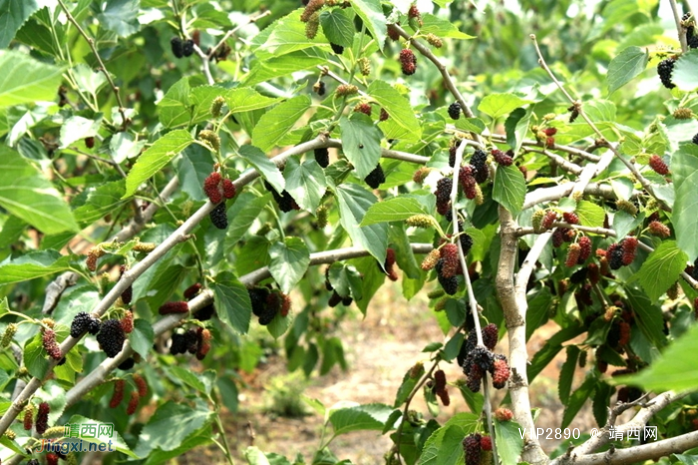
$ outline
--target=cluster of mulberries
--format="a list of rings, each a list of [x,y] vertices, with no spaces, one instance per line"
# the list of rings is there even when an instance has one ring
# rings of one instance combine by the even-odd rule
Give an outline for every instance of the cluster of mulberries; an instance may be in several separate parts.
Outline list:
[[[161,315],[176,314],[180,314],[189,312],[189,307],[187,301],[177,301],[173,302],[167,302],[161,306],[160,306],[159,310],[159,314]]]
[[[460,118],[461,112],[462,111],[461,106],[459,102],[455,102],[451,104],[450,104],[448,108],[448,114],[453,120],[457,120]]]
[[[397,273],[394,267],[396,263],[396,257],[394,249],[388,248],[386,252],[386,258],[382,270],[384,269],[386,274],[391,281],[397,281],[398,277]]]
[[[219,172],[212,172],[204,181],[204,191],[211,202],[217,204],[223,200],[233,198],[236,194],[236,188],[230,179],[224,178],[222,176]]]
[[[629,237],[618,243],[611,244],[606,251],[606,259],[608,260],[608,264],[611,270],[616,270],[624,266],[630,265],[634,261],[638,244],[638,240],[633,237]]]
[[[504,388],[510,376],[510,370],[505,356],[500,354],[494,354],[491,352],[494,348],[496,344],[498,336],[498,330],[497,326],[493,324],[488,324],[482,331],[483,343],[485,347],[477,346],[477,334],[473,328],[469,333],[468,336],[464,342],[457,357],[458,362],[468,378],[466,383],[469,389],[473,392],[478,392],[480,388],[483,376],[486,372],[490,372],[493,378],[493,384],[495,388],[500,389]]]
[[[487,154],[483,151],[476,148],[470,160],[470,164],[475,168],[475,178],[477,183],[481,184],[487,181],[489,174],[489,169],[487,163]]]
[[[118,366],[118,369],[125,371],[132,369],[135,365],[135,361],[134,357],[129,357],[123,362]]]
[[[450,398],[447,387],[446,382],[446,376],[444,370],[437,370],[434,374],[434,380],[433,391],[441,400],[443,405],[446,406],[450,405]]]
[[[671,230],[665,225],[659,221],[656,220],[649,223],[648,228],[649,233],[656,236],[664,238],[668,238],[671,234]]]
[[[511,151],[506,152],[506,153],[501,150],[497,149],[491,149],[491,153],[495,161],[499,164],[503,166],[508,166],[512,165],[513,161],[513,157]]]
[[[74,318],[71,324],[70,334],[72,338],[77,338],[89,331],[91,335],[95,335],[99,332],[101,325],[100,320],[91,316],[91,315],[85,312],[79,312]]]
[[[192,55],[194,51],[194,41],[190,39],[183,40],[179,37],[174,37],[170,40],[172,52],[176,58],[188,57]]]
[[[446,215],[450,209],[450,199],[451,193],[453,186],[453,180],[449,177],[442,177],[437,183],[437,187],[435,192],[437,212],[442,215]]]
[[[111,398],[109,404],[109,408],[116,408],[120,405],[122,401],[124,396],[125,380],[121,379],[117,379],[114,383],[114,390]]]
[[[120,321],[115,319],[111,319],[104,322],[96,338],[101,348],[109,358],[113,358],[120,353],[123,347],[126,337]]]
[[[670,173],[668,167],[661,157],[655,154],[650,156],[649,165],[656,173],[662,175],[666,175]]]
[[[661,83],[667,88],[671,89],[675,87],[671,80],[673,70],[676,60],[676,59],[672,57],[664,60],[659,63],[657,68],[657,72],[660,78]]]
[[[371,188],[376,189],[382,184],[386,181],[385,175],[383,169],[379,163],[365,178],[364,180]]]
[[[63,358],[60,347],[56,341],[56,337],[55,333],[53,329],[44,329],[42,337],[42,341],[43,347],[51,358],[55,360],[60,360]]]
[[[35,424],[36,432],[40,435],[44,434],[48,428],[48,418],[50,411],[49,403],[43,402],[39,404],[38,411]]]
[[[195,354],[198,360],[202,360],[209,351],[211,347],[210,343],[211,335],[209,330],[199,327],[191,328],[183,332],[174,332],[171,339],[170,352],[171,355],[177,355],[186,353]],[[148,388],[143,387],[134,379],[140,391]]]
[[[255,288],[248,289],[248,292],[251,303],[253,314],[259,318],[259,324],[264,326],[269,324],[275,317],[278,311],[278,307],[268,305],[269,298],[272,293],[265,287],[261,287]]]
[[[464,452],[465,460],[465,465],[480,465],[481,453],[481,435],[477,433],[472,433],[463,439],[462,444]]]
[[[408,49],[403,49],[400,53],[399,60],[401,64],[401,68],[404,75],[412,75],[416,72],[417,60],[412,50]]]
[[[326,168],[329,164],[329,153],[327,148],[318,148],[314,150],[314,157],[316,161],[322,168]]]
[[[300,210],[300,208],[296,202],[290,194],[284,189],[280,195],[268,182],[265,181],[264,184],[267,189],[271,192],[273,197],[279,208],[283,212],[289,212],[293,210]]]

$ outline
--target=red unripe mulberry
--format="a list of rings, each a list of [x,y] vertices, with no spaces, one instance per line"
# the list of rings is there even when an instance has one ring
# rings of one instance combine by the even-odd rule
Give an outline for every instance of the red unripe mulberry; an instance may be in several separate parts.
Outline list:
[[[627,322],[623,321],[619,323],[619,336],[618,345],[623,346],[627,345],[630,341],[630,335],[631,327]]]
[[[109,404],[110,408],[115,408],[119,406],[123,399],[125,382],[122,378],[115,381],[113,394]]]
[[[553,247],[557,248],[561,246],[565,240],[564,230],[560,228],[556,228],[552,235],[552,241]]]
[[[579,244],[575,243],[570,245],[567,256],[565,264],[568,267],[572,267],[576,265],[579,259],[581,252],[581,248]]]
[[[183,295],[186,300],[190,300],[194,298],[200,291],[202,289],[202,285],[199,283],[195,283],[188,288],[184,291]]]
[[[652,169],[657,173],[661,175],[666,175],[670,172],[666,164],[662,159],[662,158],[655,154],[650,156],[649,164]]]
[[[123,329],[124,333],[128,333],[127,334],[132,332],[134,328],[134,317],[132,311],[127,311],[124,316],[120,321],[122,329]]]
[[[289,295],[282,293],[281,292],[281,296],[282,302],[280,312],[282,317],[286,317],[288,314],[290,310],[291,306],[291,299]]]
[[[223,194],[226,199],[230,199],[234,197],[236,194],[236,188],[232,181],[228,179],[224,179],[222,184],[223,190]]]
[[[48,453],[45,458],[46,460],[46,464],[49,465],[56,465],[58,464],[59,456],[54,453]]]
[[[542,131],[547,135],[545,136],[552,136],[556,135],[557,131],[557,129],[555,128],[547,128]]]
[[[394,41],[399,41],[400,36],[398,31],[394,24],[389,24],[387,27],[387,34],[390,39]],[[399,25],[399,22],[395,24]]]
[[[364,114],[370,117],[371,115],[371,107],[369,103],[363,102],[358,104],[354,107],[354,112],[359,112]]]
[[[446,385],[446,376],[444,371],[442,370],[437,370],[434,374],[434,380],[435,382],[434,387],[434,391],[437,392],[442,390],[445,389]]]
[[[481,438],[480,434],[476,433],[472,433],[464,438],[462,444],[464,451],[465,461],[465,465],[480,465],[481,450],[481,446],[480,444]]]
[[[500,389],[504,388],[510,376],[510,370],[506,360],[502,357],[494,359],[492,374],[493,385],[496,389]]]
[[[671,236],[671,231],[667,226],[660,222],[655,220],[649,223],[648,227],[650,234],[660,237],[665,238]]]
[[[137,409],[139,403],[140,397],[137,391],[132,391],[130,395],[130,397],[126,412],[129,416],[133,414]]]
[[[498,340],[498,327],[494,323],[490,323],[483,328],[482,329],[483,344],[491,351],[494,349]]]
[[[34,411],[33,404],[29,403],[28,403],[26,407],[24,408],[24,412],[23,425],[25,430],[31,430],[33,425],[33,417]]]
[[[481,449],[487,451],[491,451],[492,449],[492,438],[489,436],[483,436],[481,439],[480,443]]]
[[[412,50],[408,49],[403,49],[400,53],[399,60],[401,64],[402,72],[406,75],[413,75],[416,71],[417,61],[415,56]]]
[[[45,329],[42,338],[43,347],[51,358],[55,360],[61,360],[63,357],[59,346],[56,341],[55,336],[55,332],[51,329]]]
[[[391,281],[398,281],[398,276],[395,270],[394,271],[394,266],[396,261],[395,252],[393,248],[388,248],[386,252],[386,258],[384,264],[384,268],[387,275]]]
[[[491,152],[495,161],[499,164],[503,166],[510,166],[513,162],[513,158],[509,155],[502,151],[498,149],[492,149]]]
[[[444,245],[441,249],[441,257],[443,260],[443,265],[441,275],[444,278],[450,278],[456,275],[458,270],[459,264],[458,248],[456,244],[449,243]]]
[[[440,399],[443,405],[445,406],[449,406],[450,404],[450,397],[447,389],[445,388],[441,390],[436,392],[436,394]]]
[[[506,408],[499,408],[494,411],[494,416],[499,422],[510,421],[513,417],[513,412],[510,410]]]
[[[148,392],[148,388],[146,380],[141,376],[138,374],[134,374],[133,376],[133,380],[137,387],[139,395],[142,398],[146,397],[146,396]]]
[[[563,216],[564,221],[570,224],[579,224],[579,219],[577,215],[573,212],[565,212],[564,211]]]
[[[545,214],[541,222],[541,228],[545,230],[548,230],[552,228],[553,224],[557,219],[557,213],[551,210],[550,210],[545,213]]]
[[[623,253],[622,260],[622,264],[626,266],[631,264],[635,259],[638,242],[636,238],[632,237],[628,237],[623,241],[622,246]]]
[[[48,416],[50,412],[50,408],[48,403],[42,402],[39,406],[36,421],[36,430],[38,434],[43,435],[48,428]]]
[[[587,276],[591,284],[594,285],[598,283],[600,279],[600,271],[599,266],[594,263],[592,263],[588,265],[587,270]]]
[[[210,350],[211,346],[210,342],[211,338],[211,334],[209,330],[200,328],[199,337],[199,342],[198,349],[196,353],[196,358],[199,360],[203,360],[207,354]]]
[[[212,203],[219,203],[222,199],[222,195],[219,189],[219,185],[222,179],[221,173],[216,172],[212,172],[204,181],[204,190],[206,194]]]
[[[162,305],[159,309],[159,315],[176,314],[187,313],[189,310],[188,303],[183,301],[179,301],[177,302],[168,302]]]
[[[592,245],[590,237],[584,236],[579,239],[578,243],[580,247],[580,253],[578,261],[580,264],[587,260],[591,255],[591,249]]]

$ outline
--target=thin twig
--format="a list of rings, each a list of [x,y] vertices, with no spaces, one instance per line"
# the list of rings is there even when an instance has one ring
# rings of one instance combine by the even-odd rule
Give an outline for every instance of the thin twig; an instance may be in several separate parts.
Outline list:
[[[682,52],[685,53],[688,48],[687,44],[686,29],[682,26],[681,21],[681,14],[677,5],[676,0],[669,0],[671,7],[675,23],[677,30],[678,37],[681,45]]]
[[[115,96],[119,107],[118,110],[122,118],[122,131],[125,131],[128,125],[128,121],[125,112],[125,108],[120,95],[119,89],[115,84],[110,74],[107,70],[96,48],[94,39],[87,35],[87,34],[75,19],[62,0],[58,0],[58,1],[67,18],[78,30],[80,34],[84,37],[97,60],[100,66],[99,71],[101,71],[105,76],[110,85]]]

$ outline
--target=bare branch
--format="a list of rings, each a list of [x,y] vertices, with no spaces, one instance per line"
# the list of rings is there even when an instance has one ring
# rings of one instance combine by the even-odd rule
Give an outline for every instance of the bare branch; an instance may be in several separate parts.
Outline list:
[[[681,23],[681,14],[678,7],[676,0],[670,0],[669,2],[671,6],[673,16],[677,30],[677,32],[683,54],[688,50],[686,32],[686,28],[683,27]]]

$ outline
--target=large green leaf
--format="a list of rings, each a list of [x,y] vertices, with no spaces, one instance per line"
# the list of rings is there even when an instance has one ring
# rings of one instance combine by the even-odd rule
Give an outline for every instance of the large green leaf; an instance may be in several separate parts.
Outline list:
[[[37,228],[46,234],[54,234],[66,231],[77,231],[79,228],[68,205],[52,184],[33,164],[16,152],[5,146],[0,146],[0,205],[12,214]]]
[[[649,257],[643,264],[636,276],[646,293],[653,302],[657,302],[659,298],[665,292],[674,284],[685,267],[688,259],[687,255],[677,245],[676,241],[664,241],[660,245]]]
[[[574,374],[580,350],[576,345],[568,345],[566,351],[567,358],[562,367],[558,384],[558,394],[563,405],[568,402],[573,379]]]
[[[229,225],[226,233],[225,246],[226,250],[229,250],[236,245],[239,240],[248,232],[249,228],[268,203],[270,199],[270,195],[258,197],[251,193],[247,192],[237,195],[235,202],[228,212],[229,218]]]
[[[683,53],[674,65],[671,75],[671,80],[680,90],[688,92],[695,90],[698,86],[698,77],[695,72],[695,71],[698,66],[698,50],[690,49],[685,53]]]
[[[0,51],[0,90],[0,108],[16,105],[23,103],[41,101],[52,101],[56,97],[56,93],[61,81],[62,70],[57,67],[37,61],[26,54],[14,51]]]
[[[314,213],[326,191],[327,183],[323,169],[319,166],[315,160],[306,160],[303,164],[299,164],[296,158],[292,157],[286,161],[286,165],[284,169],[284,175],[286,182],[286,189],[291,195],[301,208]]]
[[[531,103],[531,101],[523,99],[511,93],[489,93],[481,101],[478,106],[479,111],[488,115],[493,118],[497,118],[503,116],[520,107],[528,103]]]
[[[30,280],[64,271],[69,269],[70,258],[66,256],[62,256],[56,251],[51,250],[49,251],[41,251],[31,252],[13,259],[9,258],[0,263],[0,284],[6,284]]]
[[[310,262],[310,255],[307,247],[302,239],[295,237],[286,237],[284,242],[277,242],[269,248],[269,255],[271,260],[269,269],[273,277],[283,292],[289,294],[302,278],[306,271]]]
[[[629,82],[646,69],[649,57],[648,51],[636,46],[632,46],[625,49],[618,55],[612,59],[609,65],[607,76],[607,80],[609,95]]]
[[[100,23],[104,28],[117,34],[122,37],[127,37],[135,33],[140,29],[139,16],[139,12],[140,0],[111,0],[103,3],[103,9],[98,16]]]
[[[671,220],[675,228],[678,247],[685,252],[689,260],[694,260],[698,255],[698,215],[695,214],[698,208],[698,172],[694,171],[691,175],[681,180],[680,184],[675,189],[675,202],[672,214]]]
[[[126,198],[132,195],[137,191],[141,184],[163,168],[176,156],[194,141],[190,133],[186,130],[180,129],[169,133],[159,139],[147,150],[139,157],[136,163],[128,174],[126,181],[126,192],[122,198]]]
[[[450,418],[443,426],[430,435],[424,446],[423,451],[419,459],[418,465],[457,465],[463,463],[463,452],[462,441],[465,436],[476,431],[478,423],[479,414],[467,413],[457,413]]]
[[[280,104],[263,115],[257,123],[252,132],[252,140],[255,146],[259,147],[262,151],[267,151],[275,146],[277,142],[283,138],[291,129],[299,118],[307,111],[311,104],[310,98],[306,95],[300,95]]]
[[[280,193],[285,189],[285,180],[282,174],[276,165],[267,158],[266,154],[256,146],[248,145],[244,145],[239,150],[239,154],[252,164],[263,177]]]
[[[248,331],[252,310],[248,290],[236,278],[232,273],[225,272],[216,276],[216,281],[212,286],[215,304],[220,319],[233,329],[243,334]]]
[[[343,151],[356,170],[358,177],[363,179],[375,169],[379,162],[381,153],[380,141],[381,137],[379,130],[373,125],[370,119],[367,115],[360,113],[355,113],[349,117],[341,117],[340,124],[341,136],[343,144]]]
[[[587,400],[592,394],[598,381],[594,375],[590,373],[580,387],[573,393],[568,402],[564,411],[561,427],[566,428],[572,421]]]
[[[495,432],[496,448],[502,464],[516,464],[523,449],[523,438],[522,429],[518,423],[514,421],[494,421]]]
[[[387,245],[388,225],[384,223],[367,226],[359,227],[367,211],[376,201],[375,196],[357,184],[347,183],[337,187],[336,191],[340,208],[340,221],[355,246],[362,247],[382,264],[385,260]]]
[[[186,404],[169,401],[159,407],[143,428],[140,434],[138,443],[134,451],[139,457],[144,458],[153,451],[157,449],[165,451],[173,450],[211,419],[211,413],[205,406],[191,407]]]
[[[524,202],[526,191],[526,184],[522,173],[515,165],[508,166],[499,166],[496,171],[492,193],[493,199],[499,203],[505,208],[515,215],[520,212]]]
[[[228,94],[225,97],[227,106],[232,114],[250,111],[265,108],[272,105],[280,100],[279,98],[273,98],[264,96],[260,94],[253,89],[248,87],[243,87],[230,90]]]
[[[402,127],[405,131],[400,140],[418,142],[421,137],[421,128],[419,120],[416,117],[408,99],[404,97],[395,89],[389,84],[383,81],[375,80],[369,86],[367,93],[376,101],[388,112],[390,120]]]
[[[60,138],[60,148],[65,148],[76,141],[90,137],[97,136],[101,123],[101,119],[94,120],[78,116],[74,116],[66,119],[61,127]]]
[[[393,198],[373,204],[368,210],[361,223],[361,226],[365,226],[385,222],[402,221],[414,215],[426,213],[423,205],[414,197],[401,196]]]
[[[320,15],[320,22],[324,34],[330,42],[345,47],[351,47],[353,43],[353,39],[355,30],[353,21],[343,9],[336,9],[325,11]]]
[[[18,30],[27,19],[36,11],[41,7],[37,0],[0,0],[0,48],[6,48]]]
[[[190,97],[190,87],[188,78],[184,77],[174,84],[169,89],[157,106],[159,115],[160,122],[167,128],[188,124],[191,119]]]
[[[364,25],[367,27],[379,48],[382,49],[386,41],[387,25],[386,17],[383,12],[380,0],[352,0],[351,5],[354,10],[363,21]]]
[[[420,34],[434,34],[442,38],[467,39],[473,39],[473,36],[461,32],[455,24],[451,21],[443,19],[428,13],[421,14],[423,24],[420,30]]]
[[[334,429],[334,434],[338,435],[353,431],[362,430],[382,430],[386,421],[394,409],[386,404],[373,403],[375,404],[357,405],[334,410],[330,413],[329,420]]]
[[[665,350],[655,362],[647,368],[634,375],[612,378],[611,383],[618,385],[630,384],[639,386],[645,389],[660,392],[666,390],[681,391],[698,389],[698,367],[690,354],[698,353],[698,326],[694,325],[685,333]]]
[[[602,227],[605,219],[605,213],[602,207],[592,202],[584,200],[580,200],[577,204],[575,211],[577,214],[582,225],[592,227]]]

